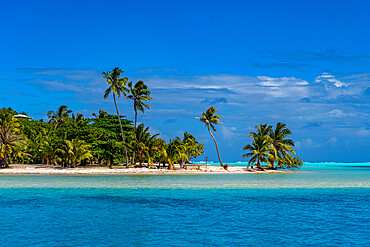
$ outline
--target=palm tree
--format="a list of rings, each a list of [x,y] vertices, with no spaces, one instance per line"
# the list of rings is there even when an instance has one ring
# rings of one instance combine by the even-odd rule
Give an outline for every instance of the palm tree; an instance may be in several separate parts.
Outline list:
[[[128,81],[128,77],[119,78],[122,73],[125,73],[117,67],[110,71],[106,72],[102,72],[102,77],[103,77],[107,80],[107,84],[110,85],[106,90],[104,96],[104,100],[108,97],[111,92],[113,92],[113,97],[118,119],[119,121],[122,138],[122,139],[124,146],[126,158],[126,165],[128,168],[128,157],[126,144],[124,135],[121,121],[117,105],[116,100],[115,94],[117,94],[119,99],[121,96],[121,92],[125,97],[127,89],[126,86],[126,82]]]
[[[188,161],[188,157],[186,153],[186,148],[184,144],[183,144],[181,140],[176,139],[174,140],[170,140],[170,141],[166,146],[165,155],[167,160],[169,164],[169,169],[171,170],[175,169],[174,164],[178,162]]]
[[[68,110],[68,107],[65,105],[61,105],[56,112],[52,111],[48,111],[47,113],[49,120],[50,118],[49,122],[51,122],[55,124],[55,128],[56,128],[61,124],[65,122],[65,120],[69,118],[69,114],[73,111],[72,110]]]
[[[134,124],[134,128],[136,128],[137,120],[137,112],[138,110],[142,112],[143,114],[145,108],[150,109],[150,106],[143,101],[154,99],[150,96],[151,92],[147,89],[147,86],[143,81],[139,80],[132,88],[132,81],[128,83],[128,89],[129,95],[127,95],[127,98],[133,100],[134,102],[135,119]]]
[[[88,159],[93,157],[90,151],[91,146],[86,144],[83,140],[77,140],[73,139],[75,140],[66,140],[64,144],[63,148],[57,150],[64,155],[70,164],[74,167],[83,160]]]
[[[9,163],[11,163],[12,156],[19,156],[23,154],[22,150],[25,144],[24,141],[24,137],[18,133],[19,131],[19,124],[18,120],[13,117],[11,113],[5,111],[1,111],[0,114],[0,154],[4,159],[4,166],[9,168]]]
[[[210,129],[210,127],[217,133],[216,129],[214,126],[214,125],[219,124],[223,124],[220,120],[222,117],[219,115],[215,115],[216,111],[217,112],[216,108],[212,107],[210,107],[206,110],[207,111],[202,113],[202,117],[196,117],[196,119],[198,119],[202,122],[206,124],[207,128],[215,143],[216,148],[220,164],[223,168],[223,166],[219,152],[218,146],[215,138],[212,133]]]
[[[195,137],[191,134],[187,132],[185,132],[182,140],[178,137],[176,137],[177,140],[182,141],[186,148],[186,153],[188,157],[187,160],[189,160],[189,162],[191,158],[195,158],[200,155],[204,154],[204,145],[195,140]]]
[[[255,127],[257,131],[258,132],[250,132],[250,133],[249,137],[253,138],[257,136],[269,136],[270,133],[272,129],[272,126],[267,124],[267,123],[265,124],[261,124],[258,126],[257,124]]]
[[[293,159],[290,153],[296,155],[296,154],[293,149],[294,145],[294,141],[291,139],[285,138],[289,135],[293,133],[287,128],[286,129],[286,124],[279,122],[276,125],[275,131],[271,128],[269,136],[270,137],[272,153],[270,164],[272,168],[276,168],[274,166],[275,161],[277,164],[277,166],[282,167],[283,161],[289,163],[293,162]]]
[[[143,162],[144,157],[146,157],[149,164],[152,159],[151,155],[152,151],[151,149],[154,148],[155,141],[158,135],[160,134],[151,135],[149,132],[149,127],[144,128],[144,124],[140,124],[135,130],[134,133],[135,135],[133,139],[130,143],[133,152],[138,154],[140,160],[140,164],[144,163]]]
[[[128,84],[128,92],[131,94],[127,95],[127,98],[133,100],[134,104],[135,117],[134,124],[134,131],[135,131],[137,123],[137,112],[138,110],[142,112],[143,114],[145,108],[150,109],[150,106],[143,101],[154,99],[150,96],[151,92],[147,89],[147,87],[143,81],[139,80],[134,86],[133,88],[131,80]],[[135,152],[134,150],[132,161],[134,165],[135,163]]]
[[[256,136],[253,141],[252,144],[248,144],[242,148],[245,151],[251,151],[251,152],[244,154],[243,157],[251,158],[249,162],[248,163],[248,167],[253,161],[255,164],[255,161],[258,168],[264,170],[261,166],[261,162],[268,162],[268,158],[271,156],[270,152],[269,143],[268,139],[263,136]]]

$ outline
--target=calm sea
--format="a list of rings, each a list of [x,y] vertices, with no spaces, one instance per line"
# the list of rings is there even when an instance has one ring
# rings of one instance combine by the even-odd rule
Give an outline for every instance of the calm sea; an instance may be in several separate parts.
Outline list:
[[[370,163],[308,163],[299,173],[279,174],[189,175],[103,176],[50,176],[44,175],[0,176],[0,246],[370,246]]]

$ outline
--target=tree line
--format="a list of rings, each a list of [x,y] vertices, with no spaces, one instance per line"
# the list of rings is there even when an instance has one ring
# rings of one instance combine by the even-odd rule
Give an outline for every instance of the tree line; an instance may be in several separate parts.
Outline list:
[[[117,67],[110,71],[102,72],[102,77],[106,79],[108,86],[103,96],[106,100],[111,94],[116,110],[116,115],[110,114],[103,110],[93,113],[90,119],[80,113],[76,114],[65,105],[60,106],[57,110],[47,112],[48,122],[41,120],[32,120],[24,113],[20,115],[11,108],[0,108],[0,158],[6,168],[14,161],[25,163],[37,163],[57,165],[64,167],[74,167],[91,163],[113,165],[117,163],[124,163],[127,167],[138,164],[168,163],[170,169],[174,169],[174,163],[186,163],[204,153],[204,145],[196,140],[192,134],[185,132],[182,137],[176,137],[167,142],[156,134],[152,135],[149,127],[142,123],[138,124],[138,113],[151,108],[147,101],[153,100],[146,84],[140,80],[134,84],[125,77],[120,76],[125,72]],[[251,132],[252,144],[246,145],[243,149],[250,152],[242,156],[250,158],[249,165],[254,164],[262,170],[263,166],[271,168],[291,168],[300,167],[303,163],[297,156],[293,149],[294,141],[286,137],[291,134],[284,123],[278,123],[274,131],[271,125],[263,124],[256,126],[256,132]],[[220,165],[227,169],[227,165],[223,165],[216,139],[212,132],[217,133],[215,125],[222,123],[215,107],[209,107],[201,116],[196,118],[206,125],[208,131],[214,141]],[[133,101],[134,121],[129,120],[118,112],[117,100],[126,99]]]

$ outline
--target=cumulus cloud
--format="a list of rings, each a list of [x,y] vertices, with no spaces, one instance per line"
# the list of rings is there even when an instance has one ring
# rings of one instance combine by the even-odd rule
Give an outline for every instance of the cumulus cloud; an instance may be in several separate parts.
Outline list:
[[[349,85],[335,78],[335,76],[329,73],[324,72],[321,76],[316,77],[315,80],[316,83],[320,83],[320,82],[324,83],[326,87],[331,87],[329,86],[334,85],[336,87],[346,87]]]

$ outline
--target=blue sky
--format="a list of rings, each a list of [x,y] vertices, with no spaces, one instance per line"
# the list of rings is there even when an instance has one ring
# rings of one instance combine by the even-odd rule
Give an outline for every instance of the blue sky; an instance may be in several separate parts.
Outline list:
[[[118,65],[132,81],[143,80],[151,90],[155,100],[149,103],[153,107],[144,114],[139,114],[139,120],[152,127],[152,132],[159,132],[166,140],[182,135],[184,131],[191,132],[206,145],[206,155],[211,160],[217,161],[214,145],[205,127],[193,118],[198,116],[210,106],[214,106],[223,117],[224,126],[218,126],[216,137],[220,145],[221,156],[226,161],[242,161],[242,147],[251,141],[247,136],[256,124],[285,122],[292,131],[298,155],[306,161],[370,161],[370,14],[370,1],[232,1],[3,1],[0,10],[0,80],[2,92],[0,96],[1,107],[12,107],[18,111],[25,111],[36,119],[45,118],[47,110],[55,110],[62,104],[89,117],[100,108],[114,114],[113,100],[103,100],[103,92],[107,86],[100,76],[102,71],[111,70]],[[133,120],[132,103],[122,99],[119,103],[120,112]]]

